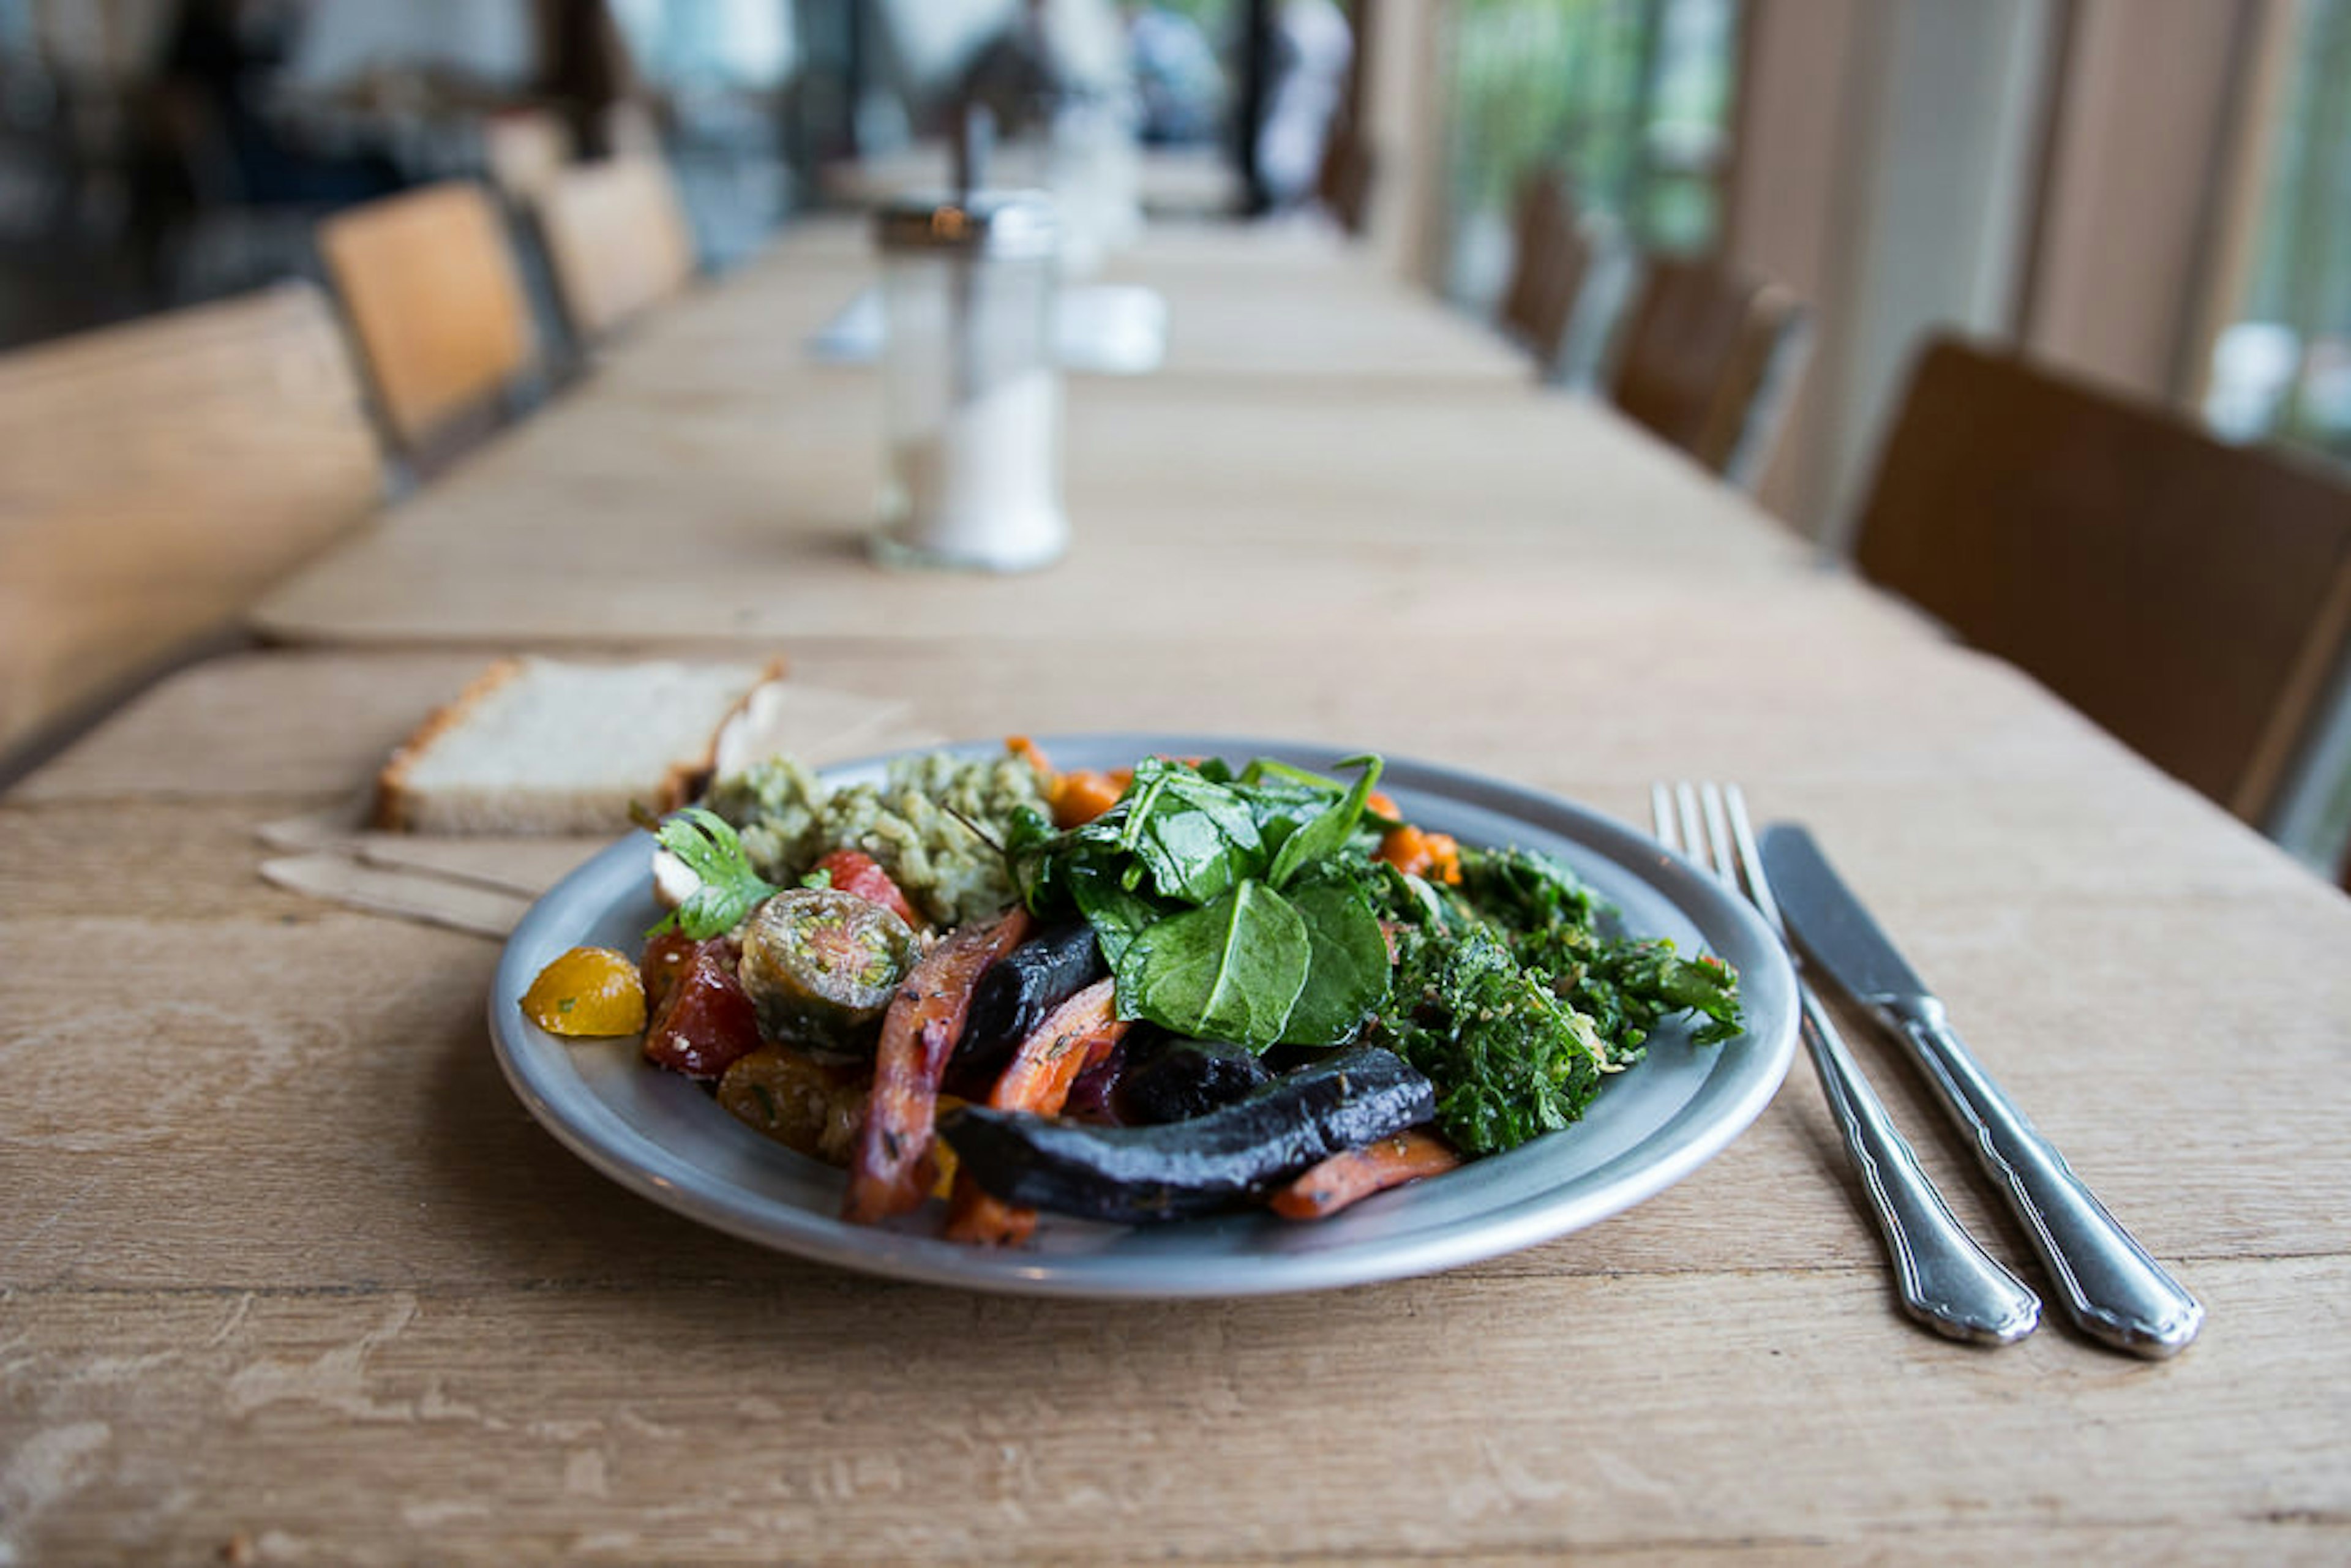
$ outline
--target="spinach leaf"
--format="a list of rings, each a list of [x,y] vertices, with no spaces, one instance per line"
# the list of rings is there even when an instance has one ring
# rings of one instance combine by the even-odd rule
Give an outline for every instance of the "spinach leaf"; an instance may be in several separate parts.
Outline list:
[[[1338,854],[1345,847],[1360,821],[1366,802],[1383,771],[1382,758],[1367,755],[1347,759],[1338,766],[1362,769],[1353,786],[1345,794],[1283,841],[1266,876],[1275,889],[1282,889],[1301,869]]]
[[[1277,1042],[1307,980],[1312,949],[1306,922],[1288,902],[1259,882],[1241,882],[1207,905],[1165,918],[1135,933],[1126,944],[1115,967],[1118,1009],[1122,1016],[1144,1019],[1181,1035],[1231,1041],[1259,1052]]]
[[[1063,864],[1059,874],[1060,885],[1067,889],[1079,913],[1092,925],[1106,963],[1115,967],[1130,942],[1139,932],[1175,913],[1178,907],[1128,886],[1108,862],[1090,858],[1073,858]]]
[[[1353,1039],[1369,1013],[1388,998],[1391,970],[1387,941],[1364,894],[1352,878],[1336,877],[1301,885],[1285,895],[1307,925],[1311,955],[1306,980],[1283,1030],[1281,1042],[1302,1045],[1337,1045]]]
[[[1253,814],[1234,786],[1210,779],[1188,765],[1152,758],[1138,766],[1117,825],[1118,847],[1134,855],[1160,894],[1195,904],[1208,904],[1241,881],[1262,873],[1266,856]],[[1140,878],[1129,875],[1128,886],[1136,886]]]
[[[1073,835],[1058,832],[1049,819],[1036,808],[1023,805],[1013,811],[1003,850],[1008,877],[1024,904],[1035,915],[1048,915],[1067,901],[1063,877]]]

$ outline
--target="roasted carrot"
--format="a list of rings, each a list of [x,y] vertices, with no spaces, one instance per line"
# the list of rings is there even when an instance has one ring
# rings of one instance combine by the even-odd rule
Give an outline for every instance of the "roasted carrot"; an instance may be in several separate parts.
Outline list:
[[[1040,775],[1050,781],[1055,775],[1056,770],[1044,752],[1028,736],[1018,735],[1006,737],[1007,753],[1026,761]]]
[[[1107,811],[1123,794],[1134,777],[1131,768],[1104,770],[1080,769],[1064,772],[1057,770],[1042,749],[1026,736],[1011,736],[1006,741],[1008,754],[1027,762],[1038,774],[1056,826],[1065,830],[1082,825]]]
[[[1303,1220],[1322,1218],[1377,1192],[1451,1169],[1460,1163],[1455,1150],[1430,1132],[1416,1129],[1328,1157],[1272,1194],[1268,1206],[1286,1218]]]
[[[1054,1009],[1021,1043],[990,1091],[987,1103],[991,1109],[1058,1114],[1082,1070],[1105,1057],[1127,1033],[1131,1022],[1114,1017],[1114,980],[1106,978],[1077,993]],[[967,1175],[957,1178],[946,1233],[951,1240],[1006,1246],[1026,1240],[1036,1224],[1035,1211],[1003,1202],[983,1192]]]
[[[1114,806],[1133,779],[1133,770],[1124,768],[1106,771],[1082,770],[1058,775],[1047,789],[1056,827],[1068,830],[1095,820]]]
[[[885,1012],[876,1058],[873,1085],[852,1166],[844,1218],[854,1223],[872,1223],[918,1207],[930,1190],[935,1173],[931,1157],[939,1085],[963,1027],[972,991],[982,971],[1024,939],[1030,924],[1026,910],[1017,906],[992,923],[968,925],[949,935],[914,966]]]
[[[1050,1115],[1060,1112],[1078,1074],[1123,1039],[1132,1024],[1114,1016],[1115,981],[1107,977],[1075,993],[1050,1011],[1019,1046],[989,1092],[987,1103],[995,1110],[1026,1110]]]
[[[1458,841],[1449,835],[1427,832],[1418,827],[1408,824],[1386,832],[1374,856],[1410,874],[1449,884],[1458,884],[1461,879]]]

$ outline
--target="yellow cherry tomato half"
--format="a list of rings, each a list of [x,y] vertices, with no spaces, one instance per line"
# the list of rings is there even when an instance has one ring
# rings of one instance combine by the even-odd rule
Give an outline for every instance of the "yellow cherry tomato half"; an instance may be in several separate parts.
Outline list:
[[[553,1034],[581,1037],[620,1036],[639,1032],[645,1027],[647,1012],[645,992],[637,966],[622,953],[604,947],[580,946],[565,952],[540,972],[522,998],[523,1010],[541,1028]]]

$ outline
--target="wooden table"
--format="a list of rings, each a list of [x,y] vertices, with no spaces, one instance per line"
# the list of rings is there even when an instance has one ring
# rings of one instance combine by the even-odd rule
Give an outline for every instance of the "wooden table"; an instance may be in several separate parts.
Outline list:
[[[2350,1186],[2351,904],[2003,666],[1951,649],[1905,611],[1812,562],[1758,515],[1601,411],[1526,391],[1322,385],[1298,374],[1105,384],[1073,406],[1071,487],[1079,546],[1056,571],[1005,581],[880,575],[852,549],[868,469],[857,376],[779,360],[772,385],[734,381],[720,346],[780,308],[762,273],[654,325],[580,392],[269,605],[266,623],[301,644],[217,662],[174,679],[0,801],[0,1561],[417,1561],[1557,1559],[2336,1560],[2350,1551]],[[920,722],[954,736],[1151,726],[1280,735],[1440,758],[1634,816],[1654,777],[1737,777],[1766,814],[1809,819],[1947,996],[1984,1058],[2211,1314],[2200,1343],[2161,1364],[2116,1357],[2055,1324],[2001,1352],[1938,1341],[1903,1319],[1808,1067],[1729,1152],[1659,1197],[1581,1234],[1446,1276],[1304,1298],[1110,1305],[990,1298],[853,1277],[728,1240],[620,1192],[537,1129],[497,1077],[480,1019],[496,944],[303,901],[258,881],[256,825],[341,799],[494,649],[521,644],[782,649],[804,682],[910,700]],[[1959,1212],[2031,1279],[2025,1249],[1902,1064],[1856,1027],[1862,1054]],[[646,390],[695,361],[684,341],[713,345],[701,393]]]

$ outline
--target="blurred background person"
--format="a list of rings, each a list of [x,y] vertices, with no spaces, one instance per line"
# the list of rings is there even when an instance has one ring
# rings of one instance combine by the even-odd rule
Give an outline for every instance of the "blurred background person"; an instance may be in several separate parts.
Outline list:
[[[1354,41],[1345,15],[1332,0],[1283,0],[1274,14],[1271,44],[1271,85],[1255,141],[1257,176],[1268,203],[1276,209],[1298,206],[1313,196],[1334,119],[1344,100]]]

